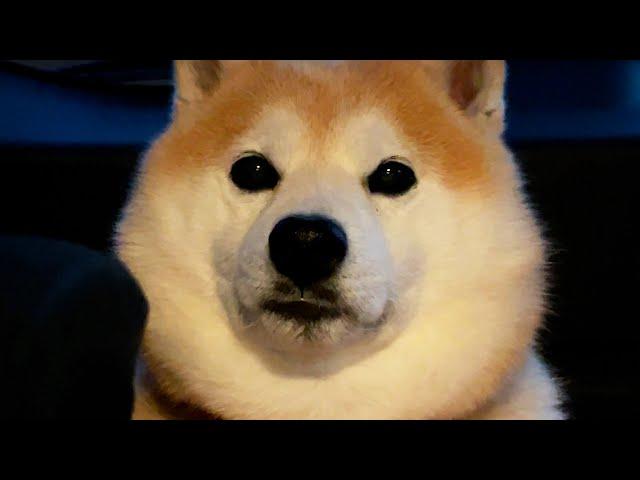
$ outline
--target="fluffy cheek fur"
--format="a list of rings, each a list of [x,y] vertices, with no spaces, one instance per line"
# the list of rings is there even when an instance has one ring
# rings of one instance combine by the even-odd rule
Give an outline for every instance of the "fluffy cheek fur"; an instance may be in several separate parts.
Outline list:
[[[233,252],[264,222],[265,228],[281,214],[275,201],[272,219],[258,198],[251,198],[252,205],[244,204],[213,174],[208,181],[194,180],[189,186],[165,188],[160,196],[139,193],[121,227],[123,242],[119,252],[141,281],[152,306],[145,342],[145,355],[168,395],[188,400],[230,418],[449,418],[467,414],[492,395],[505,377],[523,359],[540,315],[541,247],[537,231],[526,210],[509,196],[481,203],[455,196],[435,181],[425,181],[418,192],[395,204],[382,197],[370,203],[377,212],[396,283],[396,304],[400,308],[390,325],[398,326],[393,343],[346,350],[322,363],[320,372],[311,372],[302,361],[297,364],[303,377],[291,375],[293,365],[269,358],[267,362],[229,328],[227,313],[220,302],[233,284],[240,253]]]
[[[240,195],[219,167],[210,167],[179,179],[144,176],[120,224],[119,253],[143,285],[152,306],[144,344],[146,359],[166,392],[229,418],[450,418],[468,414],[497,392],[506,375],[517,368],[527,353],[541,314],[543,252],[538,230],[515,187],[518,179],[510,162],[500,160],[496,183],[505,186],[491,195],[452,192],[435,177],[422,174],[419,188],[397,199],[366,195],[359,181],[363,172],[372,170],[352,161],[352,172],[340,170],[360,150],[341,140],[345,153],[333,148],[334,164],[297,170],[293,163],[275,193]],[[239,305],[254,309],[256,292],[266,291],[273,277],[266,248],[268,234],[277,220],[293,212],[313,212],[334,216],[348,232],[351,253],[340,276],[341,291],[355,307],[362,323],[374,321],[388,304],[395,310],[373,341],[337,349],[321,362],[290,361],[261,355],[262,349],[246,343],[233,329]],[[377,162],[389,153],[380,151],[362,155]],[[273,345],[274,337],[262,337],[263,344]],[[339,333],[333,345],[341,345]],[[363,138],[349,133],[345,138]]]

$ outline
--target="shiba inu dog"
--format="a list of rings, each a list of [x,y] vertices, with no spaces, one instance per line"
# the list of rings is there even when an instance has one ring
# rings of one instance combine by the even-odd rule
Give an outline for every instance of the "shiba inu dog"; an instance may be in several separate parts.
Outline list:
[[[150,302],[150,315],[140,358],[134,418],[312,419],[562,419],[558,386],[535,351],[535,336],[544,315],[545,243],[523,195],[518,170],[503,140],[505,65],[499,61],[355,61],[351,62],[179,61],[175,62],[175,102],[171,124],[146,153],[130,200],[117,227],[117,252],[139,280]]]

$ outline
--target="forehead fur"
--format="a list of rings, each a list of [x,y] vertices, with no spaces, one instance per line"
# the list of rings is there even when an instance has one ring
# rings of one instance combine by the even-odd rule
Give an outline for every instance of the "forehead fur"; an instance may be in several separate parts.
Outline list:
[[[298,65],[272,61],[237,62],[229,67],[217,89],[197,105],[180,110],[172,124],[148,155],[147,170],[175,175],[218,158],[237,138],[251,128],[266,107],[290,107],[305,123],[318,143],[343,119],[377,108],[403,136],[418,155],[417,161],[430,162],[429,169],[436,172],[447,186],[456,189],[486,186],[489,180],[490,158],[502,154],[500,138],[489,138],[459,112],[440,84],[432,79],[425,65],[420,62],[388,61],[369,61],[328,64],[324,62],[310,62]]]

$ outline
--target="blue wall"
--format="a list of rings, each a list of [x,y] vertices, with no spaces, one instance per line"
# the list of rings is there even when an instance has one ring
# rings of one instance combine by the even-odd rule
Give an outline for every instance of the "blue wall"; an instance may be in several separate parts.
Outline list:
[[[509,77],[507,86],[508,122],[507,138],[514,140],[572,140],[640,137],[640,61],[581,61],[509,61]]]
[[[28,77],[0,72],[0,143],[7,144],[84,145],[136,145],[146,143],[162,130],[168,119],[168,110],[165,103],[156,104],[137,100],[128,96],[69,88],[47,83]]]
[[[507,139],[511,141],[592,139],[613,138],[640,138],[640,61],[514,61],[509,63]],[[0,144],[61,145],[144,145],[162,130],[168,119],[168,98],[155,102],[127,95],[59,86],[17,74],[0,72]]]

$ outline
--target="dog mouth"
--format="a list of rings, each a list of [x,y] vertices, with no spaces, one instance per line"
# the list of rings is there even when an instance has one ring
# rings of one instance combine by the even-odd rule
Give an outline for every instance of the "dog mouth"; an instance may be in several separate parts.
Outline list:
[[[253,309],[245,311],[242,318],[247,327],[252,326],[257,327],[251,331],[261,331],[265,329],[269,336],[281,339],[294,339],[296,344],[307,348],[324,348],[358,338],[362,335],[375,333],[384,321],[384,316],[375,322],[363,322],[354,308],[346,302],[337,285],[329,282],[310,286],[303,291],[288,282],[276,282],[271,287],[266,295],[261,298]],[[304,350],[308,353],[313,350]]]
[[[315,323],[324,320],[334,319],[344,315],[345,310],[335,305],[324,305],[317,302],[302,299],[289,301],[283,301],[270,299],[263,302],[261,306],[264,311],[276,314],[282,318],[303,323]]]
[[[281,320],[292,321],[305,326],[317,326],[327,323],[331,320],[348,317],[352,313],[343,303],[337,290],[332,285],[316,285],[302,291],[290,283],[276,282],[273,291],[273,295],[261,302],[261,310],[277,315]]]

